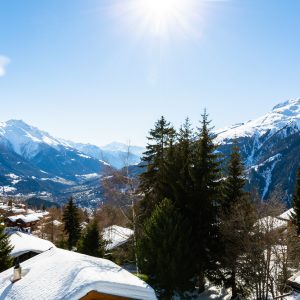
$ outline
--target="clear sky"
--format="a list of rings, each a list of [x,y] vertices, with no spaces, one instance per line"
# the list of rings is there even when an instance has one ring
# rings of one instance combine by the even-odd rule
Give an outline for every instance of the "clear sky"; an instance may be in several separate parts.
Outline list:
[[[59,137],[102,145],[115,140],[125,143],[129,138],[132,144],[143,145],[148,131],[162,114],[177,127],[188,115],[196,125],[205,106],[217,128],[255,118],[267,112],[277,103],[292,98],[300,97],[300,1],[283,0],[155,0],[157,7],[147,7],[149,0],[0,0],[0,120],[21,119]],[[159,6],[166,1],[165,7]]]

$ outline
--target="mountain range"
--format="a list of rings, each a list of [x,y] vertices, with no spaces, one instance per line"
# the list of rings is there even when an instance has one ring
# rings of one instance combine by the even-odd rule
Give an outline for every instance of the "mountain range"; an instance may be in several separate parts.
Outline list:
[[[83,206],[101,201],[102,197],[102,193],[100,181],[100,177],[108,173],[114,168],[121,168],[126,164],[137,164],[140,160],[141,153],[144,148],[135,146],[128,149],[126,145],[114,142],[101,148],[95,145],[75,143],[52,137],[49,133],[42,131],[35,127],[31,126],[20,120],[10,120],[0,124],[0,184],[1,188],[0,193],[7,195],[15,195],[38,196],[52,199],[55,201],[59,201],[73,194]]]
[[[103,191],[101,185],[101,179],[115,169],[130,165],[133,173],[140,173],[141,169],[137,167],[144,148],[136,146],[129,146],[117,142],[101,147],[90,144],[78,143],[61,139],[55,138],[48,133],[19,120],[10,120],[0,124],[0,194],[11,195],[18,195],[40,197],[54,201],[62,202],[72,194],[81,206],[92,207],[103,201]],[[294,99],[278,104],[269,112],[260,118],[221,129],[215,131],[219,152],[225,156],[229,155],[232,144],[236,140],[240,148],[246,171],[248,190],[255,188],[262,199],[266,200],[275,195],[290,206],[295,184],[295,176],[300,160],[300,99]]]
[[[296,175],[300,160],[300,99],[286,101],[277,105],[269,112],[260,118],[225,128],[216,131],[216,141],[219,145],[218,150],[224,155],[228,154],[234,140],[236,139],[240,148],[245,165],[248,182],[247,187],[251,189],[255,188],[264,201],[271,197],[278,197],[289,206],[291,205],[292,195],[294,191]]]

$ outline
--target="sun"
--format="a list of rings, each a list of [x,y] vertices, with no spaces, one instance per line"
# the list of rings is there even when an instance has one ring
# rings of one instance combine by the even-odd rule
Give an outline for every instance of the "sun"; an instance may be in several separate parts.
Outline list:
[[[166,35],[169,31],[171,26],[181,20],[179,20],[187,7],[186,8],[187,0],[136,0],[137,12],[140,16],[145,18],[146,25],[152,34],[159,36]]]
[[[163,39],[172,35],[185,34],[190,34],[195,32],[194,19],[198,17],[197,12],[198,7],[202,0],[118,0],[114,9],[119,19],[126,20],[127,26],[130,26],[130,32],[132,33],[136,32],[140,36],[154,36]]]
[[[148,30],[152,34],[156,36],[164,36],[170,33],[173,28],[181,24],[183,25],[186,21],[187,13],[189,6],[189,0],[135,0],[136,9],[136,13],[139,17],[143,19],[144,28]]]

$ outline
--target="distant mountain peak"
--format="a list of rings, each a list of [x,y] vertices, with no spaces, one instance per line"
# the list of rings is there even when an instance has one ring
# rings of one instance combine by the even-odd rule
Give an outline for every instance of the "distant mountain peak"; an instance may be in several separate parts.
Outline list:
[[[217,140],[219,143],[223,143],[227,140],[233,139],[236,135],[237,138],[244,137],[250,137],[254,135],[258,137],[267,134],[271,136],[276,132],[281,130],[288,125],[296,129],[300,129],[300,99],[294,99],[277,104],[279,105],[274,106],[272,110],[263,116],[248,122],[225,128],[220,129],[215,132],[217,136]]]
[[[285,107],[287,108],[291,106],[300,106],[300,98],[296,98],[298,99],[293,99],[287,100],[278,104],[273,107],[272,111],[275,111]]]
[[[23,127],[32,127],[30,126],[22,120],[20,119],[11,119],[5,122],[5,123],[9,125],[17,125]]]

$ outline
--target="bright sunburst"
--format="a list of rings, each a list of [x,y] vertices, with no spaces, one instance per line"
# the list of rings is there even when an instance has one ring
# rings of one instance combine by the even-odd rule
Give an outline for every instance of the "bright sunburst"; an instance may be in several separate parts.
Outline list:
[[[173,33],[177,34],[183,32],[190,34],[194,34],[192,23],[196,17],[196,4],[201,0],[122,0],[122,4],[118,5],[118,10],[121,15],[125,16],[129,23],[134,26],[134,30],[137,30],[141,35],[146,33],[160,38],[168,36]]]
[[[158,35],[165,35],[170,29],[169,27],[173,25],[178,22],[182,22],[183,17],[186,12],[188,1],[186,0],[137,0],[137,12],[142,16],[140,17],[145,17],[146,22],[146,26],[148,26],[152,33]]]

